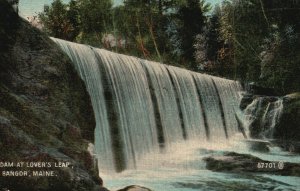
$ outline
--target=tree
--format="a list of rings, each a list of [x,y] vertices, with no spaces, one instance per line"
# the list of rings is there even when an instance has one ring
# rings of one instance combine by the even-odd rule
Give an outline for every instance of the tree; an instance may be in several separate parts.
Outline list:
[[[227,62],[229,62],[233,70],[233,75],[232,75],[234,79],[239,79],[242,81],[256,81],[259,79],[260,69],[260,59],[259,54],[260,50],[260,46],[263,39],[268,32],[268,24],[263,13],[261,9],[261,5],[260,0],[233,0],[231,1],[225,1],[222,5],[221,16],[220,21],[221,25],[220,30],[222,40],[226,43],[227,52],[228,54],[224,56],[227,57]]]
[[[94,0],[77,0],[77,4],[79,11],[81,24],[80,26],[81,30],[79,35],[77,36],[76,41],[80,43],[88,44],[97,47],[102,47],[103,43],[102,42],[102,37],[108,32],[112,30],[112,11],[111,13],[112,5],[112,1],[110,0],[100,0],[102,1]]]
[[[110,0],[100,0],[102,1],[94,0],[77,0],[78,7],[79,7],[81,22],[81,28],[84,33],[103,32],[110,30],[111,16],[112,1]]]
[[[89,44],[96,46],[101,46],[101,38],[102,34],[106,32],[111,30],[111,12],[112,4],[111,0],[103,0],[99,1],[93,0],[72,0],[67,4],[63,4],[61,0],[55,0],[50,6],[46,6],[43,12],[39,14],[39,18],[44,27],[44,30],[52,36],[72,41],[76,41]]]
[[[159,61],[163,61],[164,54],[167,50],[166,42],[165,25],[167,19],[169,3],[172,1],[168,0],[125,0],[123,6],[115,7],[113,13],[114,11],[113,21],[118,34],[123,36],[128,42],[128,51],[132,54],[137,56]]]
[[[72,29],[69,33],[70,37],[71,35],[70,40],[73,41],[77,37],[81,30],[81,28],[82,22],[81,24],[80,10],[76,0],[71,0],[67,6],[66,18],[72,25]]]
[[[289,38],[294,36],[300,32],[300,15],[298,14],[300,7],[300,3],[297,1],[273,0],[275,1],[261,0],[234,0],[230,1],[226,1],[222,4],[220,22],[220,36],[229,49],[228,54],[230,59],[228,60],[234,68],[234,76],[244,82],[254,81],[264,86],[273,87],[280,93],[287,93],[293,91],[299,90],[298,75],[294,72],[299,72],[299,38]]]
[[[201,5],[199,0],[188,0],[178,8],[178,12],[176,14],[179,23],[178,34],[179,37],[181,42],[182,56],[183,60],[182,61],[186,63],[194,70],[198,70],[197,64],[195,62],[194,57],[195,49],[193,45],[195,41],[196,35],[200,34],[203,32],[202,30],[204,26],[205,20],[202,9],[201,10]]]
[[[44,12],[43,12],[39,14],[39,18],[41,22],[43,25],[43,29],[52,36],[58,38],[69,40],[74,40],[76,36],[77,36],[79,32],[78,30],[79,26],[78,19],[78,14],[70,7],[64,4],[63,4],[61,0],[54,0],[51,6],[45,6],[44,8]],[[74,1],[71,1],[70,3],[73,7],[74,2]]]
[[[221,10],[219,6],[216,6],[212,14],[210,15],[205,28],[202,34],[197,35],[197,37],[194,46],[196,50],[195,54],[195,58],[197,63],[200,67],[201,71],[214,75],[229,77],[233,77],[231,75],[230,61],[228,61],[229,49],[226,43],[220,37],[220,22]]]
[[[280,29],[277,25],[272,25],[272,31],[264,41],[264,43],[262,46],[262,52],[260,53],[261,59],[261,73],[259,81],[260,84],[268,87],[272,87],[276,89],[278,93],[282,94],[296,91],[300,91],[300,75],[299,77],[300,69],[300,44],[299,46],[300,39],[293,26],[286,25],[284,29]]]

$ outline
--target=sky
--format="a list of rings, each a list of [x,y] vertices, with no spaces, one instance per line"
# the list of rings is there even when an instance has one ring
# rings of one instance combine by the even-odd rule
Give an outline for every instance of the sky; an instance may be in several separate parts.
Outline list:
[[[20,0],[19,7],[19,9],[20,15],[26,18],[27,17],[33,16],[42,11],[45,4],[51,4],[53,0]],[[213,4],[219,3],[223,0],[205,0]],[[115,3],[115,5],[121,4],[123,0],[113,0]],[[64,2],[68,2],[70,0],[61,0]]]

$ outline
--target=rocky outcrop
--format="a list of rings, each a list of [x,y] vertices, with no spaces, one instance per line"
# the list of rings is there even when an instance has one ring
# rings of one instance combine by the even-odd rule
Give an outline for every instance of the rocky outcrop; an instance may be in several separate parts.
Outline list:
[[[251,138],[266,138],[277,139],[273,142],[288,150],[298,152],[300,148],[300,93],[295,93],[281,97],[255,95],[247,93],[243,97],[240,104],[240,108],[244,112],[247,124],[250,134]]]
[[[117,191],[152,191],[150,189],[143,187],[135,185],[130,185],[132,186],[128,186],[120,190]]]
[[[288,95],[282,97],[268,96],[253,95],[248,93],[244,95],[241,101],[240,106],[244,113],[251,138],[257,138],[261,139],[265,138],[274,139],[273,143],[278,145],[286,150],[294,152],[299,152],[300,148],[300,93],[296,93]]]
[[[277,89],[262,86],[257,84],[253,82],[252,82],[248,84],[246,88],[248,92],[249,92],[254,95],[258,95],[271,96],[275,96],[277,95],[278,97],[279,93],[275,90]]]
[[[32,27],[18,16],[5,0],[0,0],[0,144],[1,148],[0,157],[0,162],[13,162],[13,166],[1,166],[0,188],[19,191],[26,190],[69,190],[83,191],[92,190],[98,184],[97,179],[98,173],[93,160],[87,149],[89,142],[93,142],[95,122],[94,115],[89,96],[82,81],[77,74],[70,61],[48,37]],[[29,164],[35,162],[46,162],[46,167],[29,168],[25,165],[17,167],[18,162]],[[29,175],[19,176],[5,176],[2,171],[22,171],[26,171]],[[55,176],[34,176],[33,171],[53,171]],[[60,164],[68,164],[66,167]]]
[[[233,152],[226,152],[221,156],[213,156],[204,158],[204,162],[205,160],[207,169],[214,171],[220,172],[243,173],[267,173],[285,176],[300,176],[300,164],[290,163],[282,163],[277,161],[275,162],[270,161],[266,161],[254,156],[246,154],[241,154]]]
[[[260,96],[256,95],[246,94],[241,101],[240,106],[245,116],[245,121],[247,124],[250,134],[250,138],[257,138],[261,139],[266,138],[273,138],[274,130],[276,125],[280,119],[283,106],[283,102],[280,97],[268,96]]]
[[[300,93],[295,93],[283,97],[283,108],[279,122],[277,123],[275,127],[274,138],[276,138],[282,147],[292,152],[296,152],[300,153]]]
[[[275,128],[276,130],[274,137],[279,139],[295,141],[300,141],[300,93],[294,93],[283,97],[283,105],[284,105],[281,116],[280,121],[277,123]]]

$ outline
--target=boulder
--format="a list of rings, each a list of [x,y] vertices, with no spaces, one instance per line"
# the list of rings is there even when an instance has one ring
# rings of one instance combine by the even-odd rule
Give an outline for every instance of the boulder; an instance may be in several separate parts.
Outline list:
[[[52,165],[47,167],[29,169],[24,166],[20,167],[1,168],[2,172],[7,170],[21,170],[28,171],[29,176],[0,176],[0,188],[22,191],[50,190],[83,191],[91,190],[99,184],[94,179],[98,174],[98,169],[94,164],[93,159],[87,149],[89,143],[94,141],[94,135],[95,121],[90,99],[83,82],[77,73],[68,57],[64,55],[57,45],[44,34],[19,17],[6,0],[0,0],[0,144],[1,148],[0,161],[11,162],[15,164],[19,162],[46,162]],[[30,176],[34,170],[53,171],[55,176]],[[68,163],[69,167],[54,167],[54,164]]]
[[[240,109],[242,110],[246,109],[248,105],[252,103],[255,98],[255,96],[253,94],[247,93],[245,94],[244,94],[241,100],[240,105]]]
[[[250,138],[262,139],[267,138],[272,139],[276,139],[272,142],[285,150],[299,153],[300,147],[300,93],[298,92],[281,97],[267,96],[262,96],[247,94],[245,94],[241,101],[240,106],[245,116],[244,118],[247,118],[246,124],[248,124],[248,128],[250,133]]]
[[[248,84],[248,88],[247,88],[250,93],[254,95],[258,95],[271,96],[277,96],[279,95],[276,90],[275,88],[265,87],[256,83],[252,82]]]
[[[278,139],[285,142],[289,142],[292,146],[294,143],[294,147],[298,147],[296,146],[299,145],[300,139],[300,93],[294,93],[283,97],[283,108],[280,120],[279,121],[276,125],[275,128],[274,138]]]
[[[135,185],[130,185],[132,186],[128,186],[122,189],[118,190],[119,191],[151,191],[151,190],[145,187],[143,187]]]
[[[249,146],[249,149],[253,151],[265,153],[265,152],[269,152],[270,150],[269,148],[270,144],[269,142],[261,140],[246,140],[246,142]]]
[[[257,157],[247,154],[241,154],[233,152],[226,152],[220,156],[213,156],[207,157],[203,159],[206,163],[206,168],[210,170],[219,172],[242,173],[267,173],[285,176],[300,176],[300,164],[292,163],[282,163],[263,160]]]

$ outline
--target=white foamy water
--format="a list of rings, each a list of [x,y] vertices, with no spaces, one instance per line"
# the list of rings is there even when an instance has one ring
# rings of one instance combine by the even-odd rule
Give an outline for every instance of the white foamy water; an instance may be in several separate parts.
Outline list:
[[[262,159],[276,162],[280,161],[300,163],[300,155],[293,155],[287,152],[282,151],[278,148],[269,148],[272,150],[268,153],[253,152],[249,150],[249,145],[237,139],[231,141],[211,142],[191,142],[182,146],[184,144],[173,145],[173,149],[166,156],[166,153],[158,154],[150,154],[145,156],[140,162],[138,170],[129,170],[116,174],[111,174],[99,173],[104,180],[106,187],[112,190],[117,190],[129,185],[139,185],[147,187],[156,191],[191,191],[195,190],[202,191],[220,191],[231,190],[235,191],[244,190],[285,190],[296,191],[300,189],[300,178],[298,177],[273,175],[272,173],[267,174],[251,173],[225,173],[213,172],[205,168],[206,164],[202,159],[209,156],[221,156],[226,151],[252,155]]]
[[[84,45],[69,42],[52,38],[70,58],[81,77],[85,82],[91,98],[96,117],[95,148],[97,154],[100,174],[108,188],[114,190],[133,184],[144,186],[157,191],[175,191],[210,190],[214,191],[235,190],[300,190],[300,177],[283,177],[270,174],[248,173],[219,173],[206,170],[206,164],[203,160],[204,157],[215,156],[222,157],[225,152],[234,152],[242,154],[250,154],[264,160],[277,162],[279,161],[300,163],[300,157],[283,151],[279,148],[270,146],[270,152],[262,153],[252,151],[250,145],[254,142],[268,142],[260,140],[245,140],[238,127],[236,113],[240,112],[238,105],[240,99],[239,93],[242,89],[238,82],[193,72],[159,63],[143,60],[133,57],[122,55]]]
[[[117,172],[127,169],[137,169],[141,157],[153,151],[158,152],[163,147],[168,152],[173,149],[170,145],[179,142],[186,146],[184,140],[227,140],[240,131],[234,114],[238,108],[238,92],[242,90],[238,82],[193,72],[179,68],[165,65],[161,63],[144,60],[129,56],[113,53],[108,51],[53,38],[53,39],[70,58],[81,77],[85,82],[91,97],[96,118],[96,124],[95,145],[98,152],[100,170],[110,170],[114,166]]]

